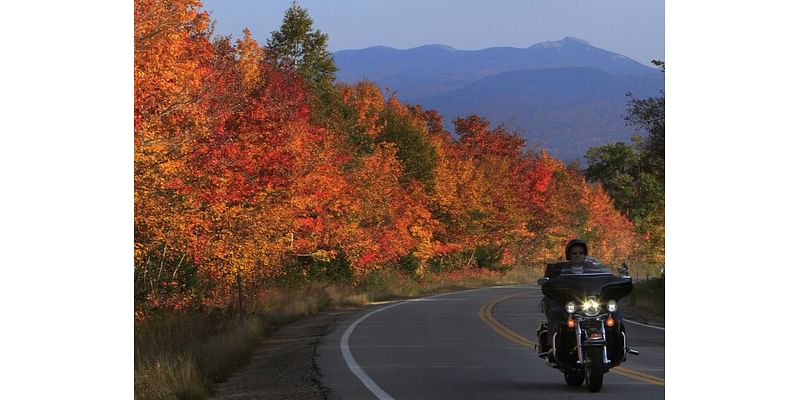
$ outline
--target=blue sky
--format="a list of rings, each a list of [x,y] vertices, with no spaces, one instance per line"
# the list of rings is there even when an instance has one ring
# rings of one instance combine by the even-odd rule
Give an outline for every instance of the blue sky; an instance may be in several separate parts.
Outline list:
[[[452,0],[407,0],[403,1],[373,0],[302,0],[298,3],[308,10],[316,28],[329,35],[329,50],[358,49],[378,45],[400,48],[409,48],[432,43],[439,43],[466,50],[500,46],[527,47],[537,42],[561,39],[566,36],[574,36],[588,41],[595,46],[625,55],[645,64],[655,58],[664,60],[664,0]],[[291,4],[292,0],[204,0],[204,7],[217,22],[215,28],[218,34],[240,36],[243,28],[248,27],[256,39],[263,44],[271,32],[279,28],[284,12]]]

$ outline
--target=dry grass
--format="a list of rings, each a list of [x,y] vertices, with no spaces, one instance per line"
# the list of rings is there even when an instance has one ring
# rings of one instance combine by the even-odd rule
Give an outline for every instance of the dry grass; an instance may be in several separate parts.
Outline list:
[[[238,323],[233,319],[217,315],[195,314],[191,315],[165,316],[142,322],[137,322],[135,329],[135,395],[137,399],[206,399],[215,380],[223,379],[236,367],[247,360],[252,351],[262,338],[265,331],[263,321],[255,316],[248,317],[243,323]]]
[[[202,342],[194,352],[202,363],[203,369],[206,375],[215,381],[220,381],[227,377],[238,366],[246,362],[253,350],[261,340],[266,331],[264,322],[259,317],[249,317],[240,324],[229,329],[217,335],[210,337]]]
[[[336,308],[339,307],[352,307],[365,305],[369,303],[370,301],[368,294],[364,293],[358,292],[351,288],[345,288],[337,286],[329,286],[324,288],[325,295],[331,299],[331,305]]]
[[[166,354],[158,358],[141,364],[137,363],[135,367],[135,398],[146,399],[201,399],[207,397],[207,392],[202,384],[203,380],[196,361],[189,355],[184,354],[172,355]]]

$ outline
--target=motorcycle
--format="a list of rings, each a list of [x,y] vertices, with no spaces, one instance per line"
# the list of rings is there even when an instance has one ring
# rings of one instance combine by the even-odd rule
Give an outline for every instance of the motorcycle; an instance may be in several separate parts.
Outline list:
[[[585,381],[589,392],[597,392],[601,390],[603,382],[603,375],[626,360],[627,354],[639,355],[638,351],[629,347],[625,328],[617,316],[620,300],[631,293],[633,286],[630,276],[616,277],[610,273],[591,273],[576,275],[562,275],[550,278],[546,277],[539,280],[539,284],[544,295],[556,301],[566,317],[566,324],[561,324],[554,334],[555,349],[552,353],[548,351],[548,327],[546,321],[541,322],[538,331],[540,351],[539,356],[545,359],[549,366],[561,370],[564,374],[566,383],[571,386],[579,386]]]

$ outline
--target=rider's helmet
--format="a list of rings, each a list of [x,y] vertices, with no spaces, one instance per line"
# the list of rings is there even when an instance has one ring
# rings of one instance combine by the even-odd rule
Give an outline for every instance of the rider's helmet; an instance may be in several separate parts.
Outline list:
[[[569,254],[572,248],[576,246],[578,246],[582,247],[588,258],[589,251],[588,253],[588,246],[585,241],[578,239],[571,239],[567,244],[565,250],[565,257],[568,261],[570,259]]]

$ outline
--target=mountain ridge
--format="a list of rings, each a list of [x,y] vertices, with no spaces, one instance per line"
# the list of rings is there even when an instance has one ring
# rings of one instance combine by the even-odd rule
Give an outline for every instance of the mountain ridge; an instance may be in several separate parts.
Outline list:
[[[452,118],[474,113],[487,118],[494,126],[502,124],[515,127],[532,145],[540,145],[559,158],[570,160],[580,159],[588,148],[617,141],[628,141],[634,130],[625,125],[623,117],[629,98],[625,95],[629,92],[639,98],[659,95],[664,89],[664,77],[660,70],[639,63],[623,55],[592,46],[589,42],[575,37],[566,37],[558,41],[539,42],[525,48],[497,47],[475,50],[459,50],[443,44],[429,44],[408,49],[374,46],[363,50],[347,50],[333,54],[341,70],[336,75],[341,82],[354,83],[360,80],[370,80],[402,101],[440,111],[448,129],[452,130]]]

